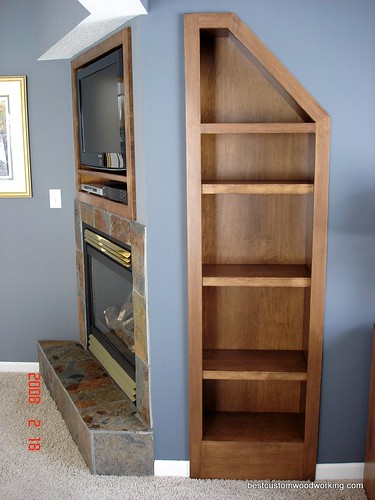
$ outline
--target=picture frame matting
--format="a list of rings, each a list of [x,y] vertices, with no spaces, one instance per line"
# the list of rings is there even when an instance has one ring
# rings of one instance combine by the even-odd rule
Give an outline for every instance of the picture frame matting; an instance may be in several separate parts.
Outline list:
[[[27,99],[26,76],[0,76],[0,198],[27,198],[32,196],[28,124]]]

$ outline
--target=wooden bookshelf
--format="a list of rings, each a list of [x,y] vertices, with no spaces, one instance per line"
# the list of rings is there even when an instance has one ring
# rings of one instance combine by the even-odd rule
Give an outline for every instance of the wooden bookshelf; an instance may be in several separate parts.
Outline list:
[[[318,434],[324,302],[329,146],[329,117],[313,98],[239,18],[232,14],[185,14],[186,133],[187,151],[188,270],[190,395],[190,468],[192,477],[254,479],[314,479]]]

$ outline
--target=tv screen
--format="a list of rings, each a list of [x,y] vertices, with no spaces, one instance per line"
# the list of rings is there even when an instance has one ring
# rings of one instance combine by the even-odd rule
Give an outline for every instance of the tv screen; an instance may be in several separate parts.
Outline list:
[[[77,72],[78,113],[80,146],[80,154],[81,164],[92,168],[107,169],[114,169],[126,172],[125,157],[124,101],[123,65],[122,60],[122,48],[117,50],[88,65]]]

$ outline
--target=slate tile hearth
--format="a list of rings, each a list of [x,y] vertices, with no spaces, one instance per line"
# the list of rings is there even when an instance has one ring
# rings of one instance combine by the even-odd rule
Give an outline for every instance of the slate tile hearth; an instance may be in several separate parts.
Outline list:
[[[101,209],[75,200],[75,225],[77,249],[77,290],[79,321],[79,341],[61,341],[43,340],[38,343],[40,370],[48,388],[60,411],[81,453],[92,473],[114,475],[153,475],[154,456],[149,391],[149,372],[147,318],[147,301],[145,268],[145,245],[146,227],[134,220],[130,221]],[[132,403],[106,372],[90,351],[84,348],[88,342],[88,327],[86,323],[86,297],[84,273],[83,223],[131,247],[132,255],[132,264],[136,376],[137,396],[136,406]]]
[[[141,419],[135,407],[109,376],[88,350],[84,349],[80,343],[73,341],[46,341],[38,341],[38,353],[41,372],[46,384],[62,415],[81,453],[92,473],[97,474],[124,475],[136,475],[140,476],[153,474],[153,433]]]

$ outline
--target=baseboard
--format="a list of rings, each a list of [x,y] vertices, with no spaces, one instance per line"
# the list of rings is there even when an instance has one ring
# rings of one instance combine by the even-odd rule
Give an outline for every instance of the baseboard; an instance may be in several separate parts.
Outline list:
[[[185,477],[190,477],[190,465],[189,461],[165,460],[154,460],[154,476]]]
[[[364,463],[335,463],[333,464],[317,464],[316,469],[316,480],[356,480],[363,481]],[[154,465],[154,476],[160,476],[189,477],[189,461],[161,460],[155,460]]]
[[[329,480],[333,479],[338,480],[357,480],[362,481],[364,474],[364,463],[334,463],[330,464],[317,464],[316,471],[316,480]]]
[[[0,362],[0,372],[17,372],[38,373],[39,371],[39,363],[37,362]]]

